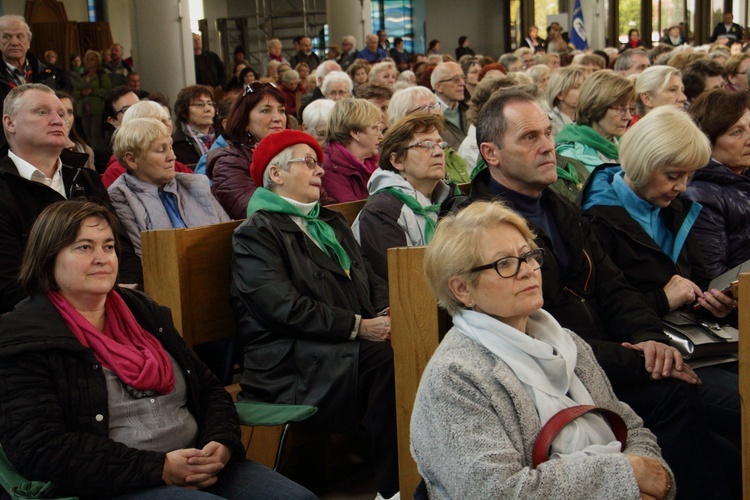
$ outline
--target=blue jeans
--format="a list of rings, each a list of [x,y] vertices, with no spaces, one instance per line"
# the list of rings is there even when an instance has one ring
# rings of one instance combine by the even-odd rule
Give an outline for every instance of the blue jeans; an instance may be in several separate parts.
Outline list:
[[[219,474],[217,483],[213,486],[204,490],[194,490],[177,486],[163,486],[145,489],[135,492],[112,497],[112,500],[190,500],[231,499],[235,500],[258,499],[275,499],[282,500],[313,499],[317,498],[313,493],[296,483],[260,464],[247,460],[231,463]]]

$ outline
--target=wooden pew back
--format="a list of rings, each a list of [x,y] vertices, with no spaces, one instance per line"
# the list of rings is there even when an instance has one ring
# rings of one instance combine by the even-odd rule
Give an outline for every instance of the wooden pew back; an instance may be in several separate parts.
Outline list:
[[[423,266],[425,247],[405,247],[388,249],[389,295],[391,310],[392,340],[396,385],[396,403],[398,438],[400,491],[409,497],[420,482],[421,478],[410,452],[410,419],[419,382],[427,363],[445,334],[449,328],[449,316],[443,311],[438,309],[437,302],[424,277]]]
[[[342,213],[350,226],[353,224],[357,216],[364,206],[367,200],[359,200],[357,201],[328,205],[327,204],[326,208]]]
[[[231,239],[233,231],[243,221],[231,221],[214,225],[182,229],[170,229],[146,231],[141,234],[145,292],[157,302],[171,308],[175,325],[189,346],[236,335],[237,325],[230,303],[229,297],[232,251]]]
[[[741,401],[742,467],[743,479],[743,496],[744,500],[750,500],[750,273],[742,273],[739,279],[739,293],[734,295],[738,298],[739,326],[739,389]]]

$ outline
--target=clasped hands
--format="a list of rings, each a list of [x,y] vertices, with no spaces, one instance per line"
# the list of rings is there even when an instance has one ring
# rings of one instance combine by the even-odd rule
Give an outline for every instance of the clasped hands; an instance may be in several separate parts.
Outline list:
[[[645,361],[645,368],[651,375],[651,379],[658,380],[664,378],[674,378],[692,384],[700,384],[701,382],[699,378],[688,364],[684,363],[681,353],[676,348],[660,342],[654,341],[645,341],[634,344],[627,342],[622,343],[623,347],[639,351],[643,354]]]
[[[170,486],[182,486],[194,489],[203,489],[214,485],[218,479],[217,474],[221,471],[231,458],[231,452],[228,447],[212,440],[201,449],[192,448],[175,450],[166,454],[162,476],[163,481]]]

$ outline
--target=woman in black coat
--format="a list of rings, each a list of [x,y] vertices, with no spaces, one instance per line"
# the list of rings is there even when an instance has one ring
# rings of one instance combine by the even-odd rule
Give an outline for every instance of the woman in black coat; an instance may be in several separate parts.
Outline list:
[[[286,130],[264,137],[255,150],[250,170],[256,188],[248,207],[248,218],[235,232],[233,239],[232,297],[240,325],[240,341],[244,348],[244,362],[241,383],[244,397],[278,403],[309,404],[319,407],[317,414],[307,421],[318,428],[348,430],[360,422],[374,437],[376,464],[380,467],[376,484],[382,497],[389,498],[398,492],[393,353],[390,344],[387,287],[366,262],[346,222],[340,214],[320,206],[323,151],[313,137],[303,132]]]
[[[43,211],[32,228],[19,280],[31,295],[0,321],[0,442],[11,463],[29,480],[51,482],[57,496],[75,495],[99,498],[127,494],[146,499],[170,495],[182,498],[212,498],[228,496],[235,498],[313,498],[311,493],[263,466],[244,459],[237,414],[229,394],[182,340],[174,327],[170,312],[139,293],[116,287],[119,244],[112,229],[119,222],[106,208],[90,202],[66,201],[53,204]]]

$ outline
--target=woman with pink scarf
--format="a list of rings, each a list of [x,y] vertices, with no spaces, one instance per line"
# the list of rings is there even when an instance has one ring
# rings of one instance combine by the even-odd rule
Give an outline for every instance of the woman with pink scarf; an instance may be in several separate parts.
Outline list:
[[[48,206],[32,227],[19,279],[30,296],[2,317],[0,347],[0,443],[10,462],[28,479],[51,483],[51,496],[138,498],[315,498],[310,492],[259,464],[245,460],[236,411],[228,392],[185,344],[172,323],[170,311],[140,293],[116,286],[119,243],[114,229],[119,223],[111,210],[86,201],[64,201]]]

